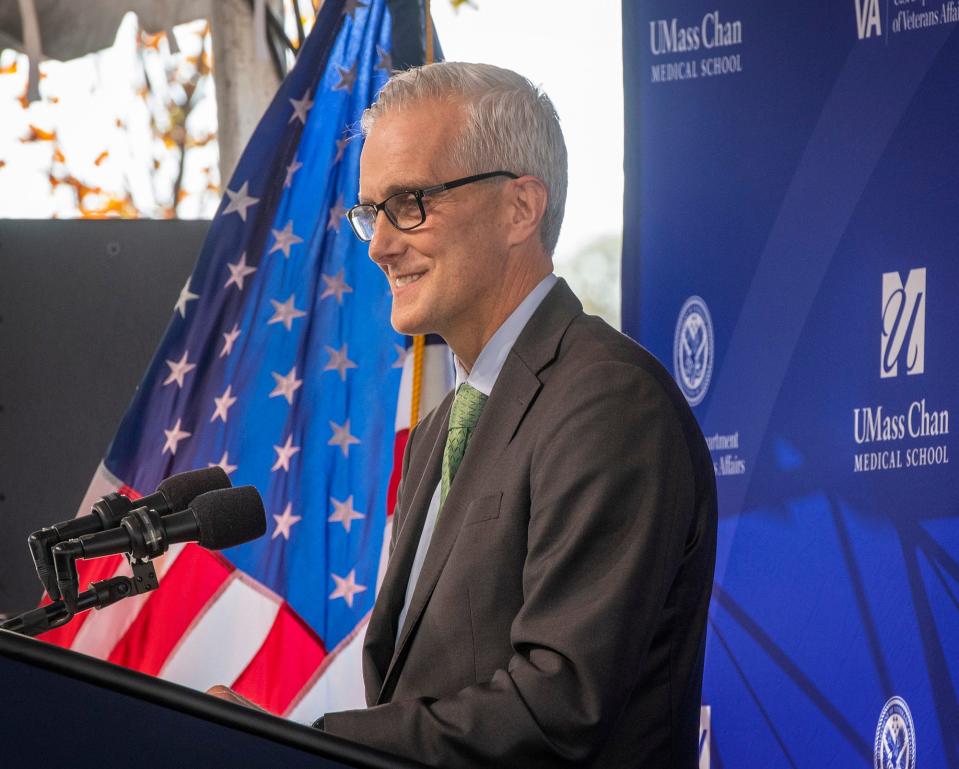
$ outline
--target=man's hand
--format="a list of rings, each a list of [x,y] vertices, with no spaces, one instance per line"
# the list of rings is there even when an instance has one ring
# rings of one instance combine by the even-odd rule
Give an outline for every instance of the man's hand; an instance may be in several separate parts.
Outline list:
[[[226,686],[220,685],[216,685],[207,690],[206,694],[222,699],[254,709],[263,712],[269,712],[252,701],[240,695]]]

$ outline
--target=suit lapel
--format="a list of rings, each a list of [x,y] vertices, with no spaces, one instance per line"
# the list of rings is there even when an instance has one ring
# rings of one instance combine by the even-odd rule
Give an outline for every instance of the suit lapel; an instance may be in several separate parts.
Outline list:
[[[411,479],[420,478],[415,487],[405,491],[401,523],[402,528],[397,534],[396,544],[381,585],[367,631],[365,650],[374,669],[363,674],[374,698],[379,691],[395,649],[396,632],[395,625],[404,604],[410,572],[433,493],[439,481],[449,413],[453,394],[449,393],[428,423],[424,422],[425,433],[416,454],[410,458],[408,473]],[[375,679],[369,678],[369,673],[376,673]],[[394,526],[399,522],[394,517]]]
[[[582,311],[582,305],[561,278],[531,318],[508,356],[479,421],[437,521],[422,569],[413,593],[404,627],[396,630],[401,634],[385,673],[376,702],[385,701],[399,672],[406,648],[444,568],[464,522],[470,501],[488,492],[491,458],[501,456],[542,386],[538,373],[555,358],[560,342],[573,318]],[[374,614],[380,613],[384,621],[395,622],[402,608],[411,568],[431,498],[439,481],[452,393],[444,400],[431,455],[410,509],[411,519],[404,523]],[[383,612],[378,612],[388,580],[390,592]],[[396,637],[389,631],[390,641]]]
[[[480,419],[436,523],[421,573],[417,581],[403,628],[380,692],[379,702],[388,691],[391,677],[398,671],[398,664],[441,574],[461,529],[469,503],[486,484],[489,456],[499,456],[510,441],[540,386],[540,382],[517,357],[507,361]],[[439,465],[426,500],[426,506],[439,480]],[[445,440],[445,429],[437,444],[441,461]],[[411,546],[414,554],[422,527],[422,520]],[[402,596],[396,614],[403,607]],[[448,424],[448,415],[443,424]],[[408,580],[409,568],[405,571]]]

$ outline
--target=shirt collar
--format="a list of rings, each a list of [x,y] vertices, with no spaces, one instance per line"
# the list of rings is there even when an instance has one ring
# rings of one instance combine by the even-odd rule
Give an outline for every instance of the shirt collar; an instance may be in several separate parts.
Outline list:
[[[540,281],[497,330],[481,351],[471,371],[467,373],[454,354],[454,363],[456,375],[456,389],[465,381],[484,394],[489,396],[509,353],[525,326],[558,279],[556,275],[550,274]]]

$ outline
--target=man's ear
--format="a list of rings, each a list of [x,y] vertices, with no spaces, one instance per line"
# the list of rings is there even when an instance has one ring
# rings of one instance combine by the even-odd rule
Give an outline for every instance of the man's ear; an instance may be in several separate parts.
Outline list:
[[[531,237],[539,237],[540,226],[547,206],[548,194],[545,184],[537,177],[527,175],[508,182],[509,220],[510,230],[508,244],[512,246],[528,241]]]

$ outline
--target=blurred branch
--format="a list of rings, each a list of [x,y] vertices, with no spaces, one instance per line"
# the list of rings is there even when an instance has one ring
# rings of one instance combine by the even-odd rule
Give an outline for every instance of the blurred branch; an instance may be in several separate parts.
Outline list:
[[[127,147],[140,147],[141,151],[131,153],[128,161],[120,163],[122,181],[117,188],[108,189],[87,179],[97,177],[93,170],[112,163],[112,145],[101,147],[95,158],[81,159],[93,165],[87,173],[75,169],[77,158],[68,157],[56,130],[29,123],[27,132],[19,140],[24,143],[49,142],[51,149],[48,179],[52,193],[64,189],[72,190],[75,210],[84,218],[137,218],[147,216],[173,218],[178,216],[180,204],[188,197],[185,186],[187,156],[193,150],[208,146],[216,140],[216,131],[204,130],[202,135],[193,135],[190,130],[190,115],[203,100],[206,84],[212,81],[211,39],[208,23],[196,31],[199,54],[170,53],[164,32],[150,34],[141,29],[136,31],[136,66],[130,86],[147,111],[147,143],[136,132],[126,115],[114,119],[116,127],[127,134]],[[200,198],[200,208],[207,197],[219,198],[213,168],[208,164],[196,193]],[[136,173],[146,170],[150,200],[134,201],[131,171]],[[148,169],[137,169],[135,164],[142,161],[144,144],[148,150]]]
[[[305,33],[302,14],[299,5],[299,0],[292,0],[293,9],[292,10],[297,30],[298,38],[297,52],[301,49],[305,41]]]

